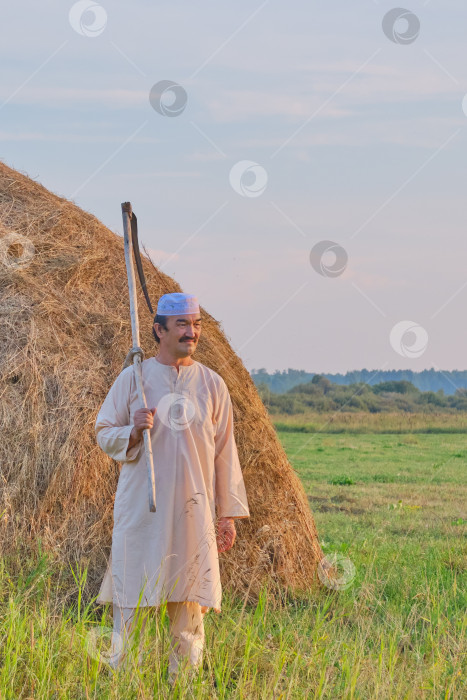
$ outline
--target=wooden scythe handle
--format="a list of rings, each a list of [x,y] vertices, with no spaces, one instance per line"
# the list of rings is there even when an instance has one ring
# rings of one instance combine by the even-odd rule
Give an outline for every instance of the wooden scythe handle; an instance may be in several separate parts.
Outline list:
[[[131,230],[131,225],[130,221],[132,213],[132,209],[130,201],[121,204],[123,220],[125,261],[127,272],[129,293],[132,335],[133,349],[139,349],[139,325],[136,290],[135,278],[132,255]],[[156,491],[154,467],[150,432],[149,428],[143,429],[143,434],[148,474],[149,512],[156,512]],[[142,408],[147,408],[146,399],[143,386],[141,362],[142,362],[142,351],[134,353],[133,360],[134,374],[136,382],[138,397]]]

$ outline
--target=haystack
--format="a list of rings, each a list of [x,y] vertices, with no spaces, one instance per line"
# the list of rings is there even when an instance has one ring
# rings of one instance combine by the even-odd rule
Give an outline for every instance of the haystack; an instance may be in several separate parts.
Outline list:
[[[120,465],[106,456],[97,445],[93,429],[96,415],[132,344],[123,237],[109,230],[96,218],[22,174],[0,163],[0,384],[1,388],[0,499],[1,554],[12,553],[20,547],[36,551],[39,537],[43,549],[60,562],[88,567],[87,592],[96,596],[109,558],[113,523],[113,506]],[[202,307],[203,331],[194,358],[218,372],[227,384],[234,407],[235,433],[252,518],[237,521],[237,540],[232,550],[220,555],[222,586],[255,599],[266,577],[284,591],[306,590],[316,582],[317,562],[322,556],[312,515],[301,483],[290,465],[248,371],[234,353],[218,322]],[[177,283],[154,266],[148,256],[142,256],[150,297],[155,302],[162,293],[182,291]],[[142,348],[148,358],[159,350],[152,336],[152,317],[138,288]]]

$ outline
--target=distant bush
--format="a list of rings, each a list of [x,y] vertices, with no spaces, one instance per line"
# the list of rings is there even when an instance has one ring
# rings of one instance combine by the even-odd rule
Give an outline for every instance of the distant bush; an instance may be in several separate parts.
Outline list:
[[[416,394],[420,393],[418,389],[409,381],[389,381],[387,382],[382,382],[373,386],[372,389],[375,394],[379,394],[385,392],[389,393],[410,394]]]

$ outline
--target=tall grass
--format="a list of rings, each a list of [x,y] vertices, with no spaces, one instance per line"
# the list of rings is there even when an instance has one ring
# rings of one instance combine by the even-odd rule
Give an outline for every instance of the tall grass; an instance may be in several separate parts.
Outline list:
[[[254,606],[224,591],[221,615],[210,611],[205,617],[206,642],[203,668],[192,678],[184,672],[173,689],[168,682],[169,624],[165,605],[151,611],[142,640],[143,660],[139,668],[134,657],[127,670],[115,674],[107,664],[112,623],[110,606],[98,606],[87,596],[87,569],[76,567],[67,605],[57,601],[63,600],[63,568],[38,546],[35,556],[25,557],[18,542],[18,555],[0,560],[0,633],[1,639],[0,698],[48,698],[223,698],[284,698],[461,699],[467,697],[467,547],[466,543],[467,521],[467,452],[462,435],[309,435],[280,433],[282,442],[307,491],[326,557],[336,559],[341,577],[335,583],[328,579],[318,591],[272,597],[265,586]]]
[[[272,604],[265,587],[255,607],[224,594],[222,615],[207,614],[204,668],[192,679],[184,673],[173,690],[165,678],[169,647],[168,620],[164,606],[150,614],[143,641],[144,659],[140,667],[133,661],[127,670],[116,675],[104,661],[110,642],[111,621],[108,610],[79,604],[57,612],[53,607],[54,573],[41,558],[24,564],[22,580],[13,584],[5,567],[1,569],[2,586],[10,589],[3,599],[0,626],[2,641],[2,664],[0,676],[1,698],[210,698],[462,698],[465,691],[466,613],[455,575],[446,577],[440,558],[433,557],[418,569],[421,578],[412,576],[403,581],[395,561],[390,575],[388,564],[375,549],[365,549],[366,566],[358,566],[358,575],[350,588],[338,591],[324,588],[312,598],[306,595]],[[405,550],[405,566],[416,565],[416,554]],[[85,584],[85,573],[77,587]]]

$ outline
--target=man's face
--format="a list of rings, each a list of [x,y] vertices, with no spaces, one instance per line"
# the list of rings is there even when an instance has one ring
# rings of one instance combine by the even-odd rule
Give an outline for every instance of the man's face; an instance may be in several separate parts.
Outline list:
[[[171,354],[176,357],[185,357],[190,356],[195,352],[201,331],[201,314],[187,314],[178,316],[168,316],[167,321],[167,331],[162,328],[159,324],[155,324],[155,328],[160,340],[160,345]]]

